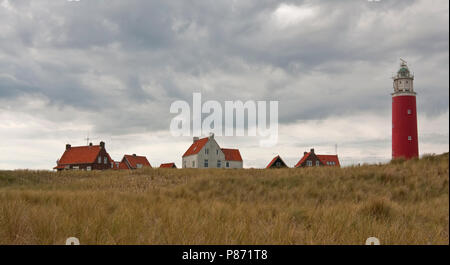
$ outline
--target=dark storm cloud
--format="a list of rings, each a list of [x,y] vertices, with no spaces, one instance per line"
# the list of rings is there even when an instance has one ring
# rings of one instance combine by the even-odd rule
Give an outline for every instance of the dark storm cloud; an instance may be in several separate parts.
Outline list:
[[[11,101],[25,94],[42,96],[48,99],[48,104],[63,109],[69,107],[86,114],[85,122],[93,125],[96,131],[118,134],[167,129],[170,121],[169,106],[175,100],[182,99],[191,101],[193,91],[202,91],[205,99],[234,100],[280,100],[280,122],[287,123],[305,119],[316,119],[362,112],[389,112],[391,82],[388,78],[396,69],[399,56],[409,58],[415,63],[412,67],[417,74],[416,89],[425,96],[419,101],[419,111],[432,115],[448,111],[448,2],[440,1],[437,8],[420,1],[285,1],[287,9],[292,8],[295,21],[289,21],[290,13],[282,13],[278,18],[273,15],[282,2],[276,1],[110,1],[95,0],[75,2],[59,1],[3,1],[0,10],[0,63],[0,99]],[[303,19],[294,13],[303,12],[301,8],[313,10],[312,18]],[[33,110],[34,115],[48,116],[48,111]]]

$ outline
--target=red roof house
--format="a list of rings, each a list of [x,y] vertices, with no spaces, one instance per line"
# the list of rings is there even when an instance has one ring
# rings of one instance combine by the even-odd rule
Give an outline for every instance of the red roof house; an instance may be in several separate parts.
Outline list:
[[[160,168],[177,168],[175,164],[176,163],[164,163],[160,165]]]
[[[311,149],[310,152],[304,152],[304,155],[295,166],[295,168],[313,166],[333,166],[340,167],[340,165],[339,160],[337,155],[321,155],[315,154],[314,149]]]
[[[130,169],[136,169],[144,167],[151,167],[151,165],[145,156],[138,156],[135,154],[131,155],[124,155],[124,156],[121,162],[126,164],[126,166]]]
[[[93,146],[91,142],[88,146],[75,146],[73,147],[69,144],[66,145],[66,149],[54,168],[59,171],[64,170],[101,170],[110,169],[113,162],[106,150],[104,141],[98,145],[94,145]]]
[[[208,137],[203,138],[195,137],[193,138],[193,142],[182,156],[182,167],[185,168],[243,168],[243,162],[242,157],[238,149],[233,149],[221,148],[218,144],[214,138],[214,134],[212,134]]]
[[[270,168],[286,168],[288,167],[284,161],[283,161],[279,155],[278,155],[272,159],[266,167],[267,169]]]

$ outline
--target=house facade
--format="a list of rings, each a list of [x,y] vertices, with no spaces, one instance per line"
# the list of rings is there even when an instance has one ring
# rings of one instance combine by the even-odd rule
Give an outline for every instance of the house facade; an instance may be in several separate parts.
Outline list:
[[[186,152],[182,155],[182,167],[185,168],[243,168],[243,162],[242,158],[238,149],[222,149],[218,144],[214,138],[213,134],[208,137],[202,138],[194,137],[193,142]]]
[[[340,167],[340,165],[339,160],[337,155],[319,155],[315,153],[314,149],[311,149],[310,152],[304,152],[303,156],[295,166],[295,168],[305,167],[320,166],[329,166]]]
[[[98,145],[94,145],[91,143],[87,146],[72,146],[68,143],[64,152],[60,159],[58,159],[57,164],[53,169],[60,171],[65,170],[104,170],[109,169],[113,166],[113,162],[111,158],[107,152],[105,147],[105,143],[103,141]]]

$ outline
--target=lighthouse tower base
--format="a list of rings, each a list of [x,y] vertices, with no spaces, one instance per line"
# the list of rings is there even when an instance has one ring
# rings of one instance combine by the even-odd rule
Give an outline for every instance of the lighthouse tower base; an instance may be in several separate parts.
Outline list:
[[[394,95],[392,98],[392,158],[400,158],[411,159],[419,156],[418,143],[417,118],[416,105],[416,95]]]

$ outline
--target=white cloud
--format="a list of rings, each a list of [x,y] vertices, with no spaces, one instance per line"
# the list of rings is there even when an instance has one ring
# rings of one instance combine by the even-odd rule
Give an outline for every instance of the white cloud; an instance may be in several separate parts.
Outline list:
[[[316,13],[317,13],[316,8],[309,6],[299,6],[287,4],[283,4],[285,3],[279,5],[272,15],[272,18],[275,24],[281,28],[283,28],[296,25],[307,20],[310,20],[314,18]]]

